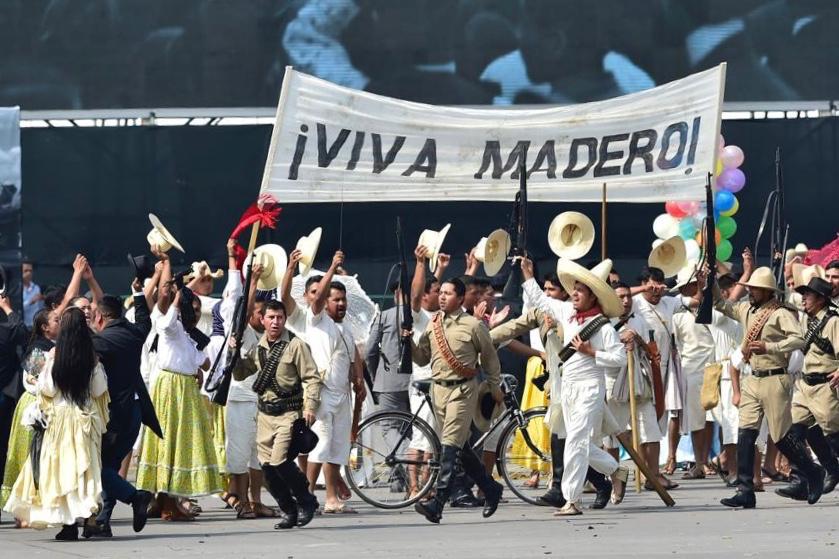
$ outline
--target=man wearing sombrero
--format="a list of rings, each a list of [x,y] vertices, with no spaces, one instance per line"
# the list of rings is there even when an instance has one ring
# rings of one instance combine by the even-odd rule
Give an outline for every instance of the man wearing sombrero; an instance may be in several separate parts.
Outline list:
[[[839,481],[839,464],[836,457],[839,452],[839,398],[835,389],[839,384],[839,316],[831,303],[831,283],[819,277],[812,277],[808,284],[796,287],[796,291],[802,296],[804,311],[801,322],[802,330],[806,332],[804,339],[804,369],[802,377],[796,381],[796,389],[792,401],[792,431],[803,438],[811,427],[818,424],[827,439],[827,445],[811,445],[821,464],[827,471],[823,493],[830,493]],[[808,487],[804,478],[796,471],[795,482],[788,487],[776,490],[778,495],[804,501],[808,496]]]
[[[612,260],[605,260],[590,270],[568,259],[560,258],[557,265],[557,275],[565,290],[572,295],[570,303],[548,299],[535,281],[532,261],[524,257],[521,266],[525,280],[523,287],[526,294],[538,307],[552,315],[563,330],[564,342],[572,344],[576,352],[562,364],[562,386],[559,394],[565,430],[564,469],[561,486],[566,503],[555,515],[569,516],[582,514],[579,503],[589,465],[603,475],[613,475],[625,484],[628,471],[621,468],[616,460],[592,441],[592,434],[600,431],[606,407],[605,368],[621,368],[626,365],[626,354],[616,331],[610,323],[600,317],[612,318],[622,315],[623,307],[615,292],[607,283]],[[603,323],[585,340],[581,337],[581,332],[594,321]]]
[[[825,471],[813,461],[798,430],[792,428],[791,400],[792,377],[787,374],[790,354],[797,349],[802,349],[805,344],[799,325],[796,311],[778,301],[776,281],[770,267],[759,267],[752,274],[745,273],[733,291],[732,300],[716,299],[715,306],[720,312],[740,322],[746,332],[742,346],[745,365],[744,377],[735,388],[734,398],[739,405],[739,429],[737,447],[737,492],[733,497],[720,500],[722,504],[729,507],[754,508],[756,503],[753,481],[754,448],[764,416],[767,420],[770,435],[779,449],[805,478],[808,487],[807,499],[810,504],[817,502],[822,494]],[[749,292],[748,301],[736,301],[744,286]]]

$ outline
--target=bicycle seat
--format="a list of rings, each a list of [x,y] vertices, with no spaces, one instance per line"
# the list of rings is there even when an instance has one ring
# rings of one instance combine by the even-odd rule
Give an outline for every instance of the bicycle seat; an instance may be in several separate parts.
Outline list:
[[[412,386],[420,392],[424,394],[428,394],[432,383],[431,379],[425,379],[423,380],[417,380],[412,382]]]

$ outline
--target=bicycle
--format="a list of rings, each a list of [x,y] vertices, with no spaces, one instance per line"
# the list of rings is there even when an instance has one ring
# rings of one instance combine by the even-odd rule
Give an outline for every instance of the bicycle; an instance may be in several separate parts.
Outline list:
[[[361,499],[374,506],[385,509],[398,509],[412,505],[430,493],[434,487],[439,470],[440,440],[435,431],[420,415],[425,407],[433,408],[429,393],[432,380],[422,380],[411,383],[425,398],[414,414],[398,411],[384,411],[375,413],[363,420],[351,448],[350,462],[345,468],[348,484]],[[502,375],[501,387],[504,394],[505,411],[471,447],[481,456],[485,442],[501,429],[496,449],[496,480],[499,475],[514,494],[527,503],[542,506],[537,497],[544,492],[540,487],[521,484],[537,471],[545,477],[550,470],[549,434],[544,419],[547,409],[543,406],[522,411],[515,393],[517,381],[512,375]],[[410,496],[407,491],[411,477],[416,477],[416,493]],[[427,449],[419,453],[418,448]]]

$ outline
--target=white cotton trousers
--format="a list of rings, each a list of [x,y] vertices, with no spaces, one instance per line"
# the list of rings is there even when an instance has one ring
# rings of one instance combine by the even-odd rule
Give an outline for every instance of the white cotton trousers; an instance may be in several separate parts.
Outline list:
[[[606,393],[605,382],[602,378],[597,380],[563,381],[562,390],[560,397],[566,435],[566,441],[564,457],[564,470],[561,486],[563,494],[569,502],[578,503],[582,494],[587,470],[589,466],[607,476],[617,471],[618,465],[614,458],[594,443],[592,438],[600,436],[606,405],[605,397]]]

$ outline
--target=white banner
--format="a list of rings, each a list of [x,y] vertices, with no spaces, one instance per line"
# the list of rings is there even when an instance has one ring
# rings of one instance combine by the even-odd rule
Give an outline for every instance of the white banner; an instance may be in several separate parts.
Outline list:
[[[271,193],[282,203],[324,202],[481,200],[486,201],[511,201],[518,186],[520,164],[526,164],[529,201],[601,201],[603,183],[607,183],[608,201],[643,202],[703,199],[707,174],[714,170],[725,78],[725,64],[646,91],[599,102],[560,107],[532,109],[479,109],[436,106],[404,101],[345,88],[287,68],[285,75],[261,191]]]

